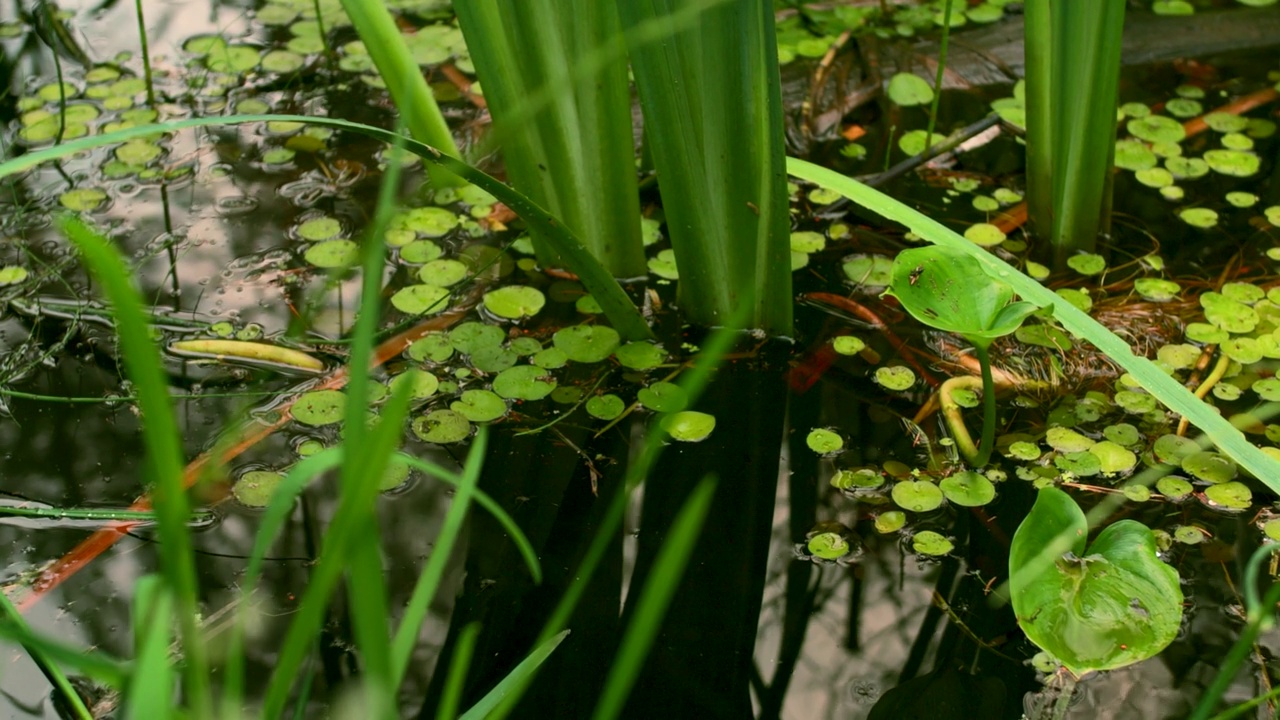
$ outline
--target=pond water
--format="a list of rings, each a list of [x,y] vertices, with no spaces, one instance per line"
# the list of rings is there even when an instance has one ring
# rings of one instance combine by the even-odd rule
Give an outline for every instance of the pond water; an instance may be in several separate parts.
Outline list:
[[[916,414],[934,392],[924,376],[974,372],[958,339],[924,330],[880,294],[893,256],[910,242],[899,228],[818,189],[794,187],[797,330],[793,347],[750,346],[754,358],[724,368],[743,396],[717,396],[741,435],[714,447],[728,460],[676,448],[636,505],[596,620],[616,623],[623,576],[645,576],[646,518],[663,515],[663,480],[702,465],[742,482],[741,505],[720,507],[724,527],[751,526],[763,578],[711,556],[694,558],[707,606],[690,616],[716,664],[713,624],[753,617],[751,595],[760,602],[749,710],[784,718],[1015,717],[1035,704],[1046,674],[1027,663],[1035,651],[997,595],[1007,573],[1008,542],[1045,479],[1067,479],[1082,505],[1122,492],[1133,501],[1116,512],[1157,529],[1163,559],[1179,569],[1187,599],[1181,632],[1159,658],[1086,680],[1069,717],[1183,718],[1206,690],[1241,628],[1240,568],[1276,519],[1271,492],[1250,479],[1243,498],[1203,492],[1237,477],[1234,465],[1203,457],[1206,478],[1184,463],[1187,491],[1165,483],[1154,500],[1125,485],[1176,422],[1137,396],[1108,362],[1049,332],[996,345],[997,366],[1052,383],[1003,396],[995,500],[969,508],[956,501],[914,510],[889,488],[942,473],[930,458],[952,455],[937,414]],[[27,268],[28,279],[1,283],[0,466],[5,504],[123,508],[141,494],[143,443],[110,323],[94,321],[96,290],[49,219],[61,207],[83,210],[120,245],[169,342],[191,336],[283,339],[337,367],[360,288],[354,273],[328,273],[348,260],[370,217],[386,161],[377,144],[328,129],[258,124],[185,131],[49,163],[0,186],[0,265]],[[499,419],[482,483],[542,543],[550,575],[568,576],[582,548],[642,426],[634,417],[602,430],[634,398],[652,411],[683,408],[667,381],[681,344],[702,340],[658,309],[662,352],[627,356],[576,323],[599,313],[578,283],[539,272],[518,240],[509,256],[493,251],[516,239],[515,222],[482,190],[431,197],[411,166],[388,243],[386,329],[416,322],[405,287],[449,287],[490,261],[499,283],[539,286],[549,300],[538,320],[517,328],[480,309],[378,370],[380,382],[425,367],[439,380],[415,411],[404,448],[448,467],[461,463],[473,425]],[[1177,124],[1279,81],[1276,44],[1241,39],[1250,52],[1132,65],[1124,73],[1113,243],[1101,256],[1047,279],[1188,380],[1204,346],[1228,342],[1221,311],[1195,299],[1209,289],[1250,310],[1264,328],[1280,325],[1280,292],[1273,267],[1280,223],[1275,101],[1213,121],[1208,132],[1168,142],[1131,123],[1154,113]],[[390,128],[394,113],[350,27],[320,35],[304,3],[144,3],[161,119],[266,111],[340,117]],[[927,50],[901,39],[841,47],[826,87],[809,86],[822,54],[802,44],[789,11],[780,11],[785,77],[791,146],[852,175],[872,177],[906,159],[903,134],[924,128],[925,110],[856,99],[886,68],[911,69]],[[476,678],[504,671],[548,599],[529,589],[501,536],[478,517],[466,557],[460,552],[420,637],[400,706],[407,717],[440,692],[434,666],[463,618],[510,611],[477,659]],[[232,602],[261,516],[228,486],[252,471],[278,471],[340,437],[335,425],[290,423],[230,461],[225,477],[196,491],[211,514],[196,534],[204,607],[212,625]],[[1017,206],[1024,188],[1022,143],[1008,122],[977,132],[963,153],[889,179],[882,188],[961,232]],[[159,562],[150,528],[139,527],[28,610],[31,625],[67,642],[129,657],[133,584]],[[62,4],[95,69],[60,61],[86,133],[149,121],[132,5]],[[202,363],[167,355],[188,459],[208,450],[233,423],[269,426],[282,398],[299,392],[298,369]],[[329,478],[311,486],[269,557],[260,627],[249,651],[251,690],[260,692],[338,496]],[[58,105],[54,57],[22,22],[0,25],[9,92],[0,101],[4,159],[51,143]],[[393,607],[403,607],[438,531],[451,494],[426,477],[390,480],[378,508]],[[430,80],[463,143],[482,137],[488,118],[465,90],[473,71],[446,2],[401,3]],[[4,577],[16,596],[43,567],[84,540],[92,521],[0,516]],[[1264,446],[1280,438],[1252,393],[1272,402],[1275,353],[1252,337],[1212,396]],[[357,670],[346,607],[332,606],[316,665],[315,709],[331,705]],[[58,718],[46,681],[20,648],[5,645],[10,668],[0,679],[0,715]],[[1009,83],[947,91],[937,127],[946,135],[996,109],[1017,112],[1017,89]],[[1267,632],[1226,698],[1239,703],[1270,687],[1279,636]],[[855,552],[838,562],[815,559],[807,535],[823,530],[843,535]],[[655,193],[647,196],[650,269],[663,276],[665,245]],[[1028,245],[1012,228],[997,252],[1031,269]],[[555,373],[559,386],[506,374],[517,363]],[[1175,279],[1180,302],[1163,303],[1150,278]],[[1223,149],[1246,156],[1253,172],[1222,170]],[[657,279],[651,305],[670,307],[675,285]],[[1076,429],[1086,445],[1046,440],[1048,428]],[[840,446],[811,450],[814,429],[830,430]],[[532,717],[557,700],[550,686],[524,710]],[[709,716],[742,717],[744,706],[726,698]],[[911,369],[902,389],[880,370]],[[946,544],[938,551],[921,543],[934,533]],[[1122,452],[1102,457],[1100,440]]]

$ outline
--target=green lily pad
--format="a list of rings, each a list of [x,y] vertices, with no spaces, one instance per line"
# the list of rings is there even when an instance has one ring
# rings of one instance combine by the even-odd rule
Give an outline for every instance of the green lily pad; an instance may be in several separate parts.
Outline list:
[[[894,503],[905,510],[920,513],[932,511],[941,506],[944,496],[942,490],[936,485],[930,482],[921,480],[917,481],[908,480],[896,483],[890,493]]]
[[[1184,478],[1170,475],[1164,477],[1157,481],[1156,486],[1157,491],[1168,499],[1175,500],[1183,499],[1192,493],[1194,489],[1191,483]]]
[[[1123,520],[1110,524],[1086,550],[1088,528],[1083,512],[1064,491],[1046,487],[1016,532],[1010,550],[1010,588],[1012,604],[1020,626],[1031,641],[1059,660],[1074,675],[1123,667],[1156,655],[1174,640],[1181,624],[1183,598],[1176,570],[1159,560],[1152,531],[1136,521]]]
[[[297,226],[296,231],[299,238],[311,242],[316,242],[337,238],[342,232],[342,225],[337,219],[330,217],[319,217],[308,220]]]
[[[1056,451],[1066,453],[1079,452],[1089,450],[1097,442],[1067,427],[1053,426],[1046,431],[1045,442]]]
[[[806,443],[810,449],[817,453],[826,455],[838,452],[844,448],[844,440],[839,434],[831,430],[823,428],[818,428],[810,431],[806,438]]]
[[[821,532],[809,539],[806,547],[813,556],[826,560],[835,560],[848,555],[851,551],[850,545],[840,533],[832,532]]]
[[[546,296],[539,290],[532,287],[517,285],[508,285],[486,293],[483,300],[486,309],[500,317],[515,320],[534,316],[545,306]]]
[[[446,362],[454,353],[453,345],[448,336],[441,333],[432,333],[412,343],[406,351],[406,355],[411,359],[420,362],[428,361],[436,363]]]
[[[205,56],[204,60],[206,67],[213,72],[235,74],[245,72],[258,66],[261,58],[261,51],[251,46],[239,44],[211,48]]]
[[[842,265],[845,276],[856,285],[871,288],[877,288],[889,286],[893,264],[893,260],[887,257],[879,255],[855,255],[846,258]]]
[[[1210,169],[1208,163],[1199,158],[1177,157],[1168,157],[1165,162],[1165,166],[1175,179],[1195,179],[1206,175]]]
[[[866,347],[865,342],[856,336],[848,335],[844,335],[832,339],[832,348],[839,354],[848,356],[855,355],[862,352]]]
[[[873,489],[882,486],[885,481],[884,475],[870,468],[864,468],[856,470],[839,470],[832,477],[830,481],[831,486],[841,490],[858,489]]]
[[[530,359],[531,364],[546,369],[557,369],[565,366],[569,359],[567,354],[563,350],[554,347],[547,348],[536,353]]]
[[[1006,240],[1006,234],[995,225],[988,223],[975,223],[966,229],[964,233],[965,238],[978,245],[984,247],[992,247],[998,245]]]
[[[290,411],[293,419],[304,424],[314,426],[321,426],[341,422],[345,416],[347,398],[345,394],[336,390],[319,390],[304,394],[295,402]]]
[[[913,156],[923,153],[929,147],[943,142],[947,139],[945,135],[934,133],[931,138],[931,143],[927,138],[927,130],[912,130],[902,135],[898,142],[899,147],[906,155]]]
[[[1247,177],[1256,174],[1260,168],[1260,159],[1258,155],[1250,151],[1231,149],[1217,149],[1204,152],[1204,160],[1210,169],[1221,174],[1237,177]]]
[[[1252,494],[1248,487],[1242,483],[1234,481],[1208,486],[1204,491],[1204,496],[1212,505],[1227,509],[1238,510],[1248,509],[1252,504]]]
[[[632,342],[623,345],[616,349],[614,354],[620,364],[625,367],[636,370],[647,370],[662,364],[666,359],[666,353],[661,347],[645,342]]]
[[[419,279],[424,283],[441,287],[447,287],[455,284],[466,278],[470,271],[466,264],[457,260],[449,259],[436,259],[422,265],[418,272]]]
[[[894,75],[890,80],[886,91],[891,101],[902,106],[915,106],[929,104],[933,99],[934,93],[933,89],[927,81],[912,73],[902,72]]]
[[[1182,470],[1203,481],[1216,484],[1224,483],[1234,479],[1238,471],[1236,463],[1229,458],[1219,453],[1211,451],[1199,451],[1190,454],[1182,459],[1181,466]]]
[[[359,248],[355,242],[348,240],[326,240],[308,246],[304,254],[304,259],[310,264],[317,267],[327,269],[349,267],[355,264],[359,258]]]
[[[435,242],[428,240],[410,240],[400,246],[400,258],[408,263],[423,264],[439,258],[443,251]],[[409,232],[407,231],[388,231],[389,236],[391,232]],[[411,232],[408,237],[412,238]]]
[[[102,190],[95,188],[76,188],[62,193],[59,197],[59,203],[68,210],[87,212],[98,209],[107,199],[107,194]]]
[[[1114,163],[1118,168],[1137,172],[1142,182],[1141,173],[1150,171],[1156,167],[1158,160],[1156,155],[1147,144],[1135,139],[1123,139],[1116,142]]]
[[[425,207],[409,209],[392,220],[392,228],[409,230],[419,235],[432,238],[444,236],[459,225],[460,219],[456,213],[440,207]]]
[[[1165,302],[1176,298],[1181,289],[1176,282],[1160,278],[1141,278],[1134,281],[1134,289],[1145,299],[1157,302]]]
[[[1089,448],[1089,452],[1098,457],[1101,472],[1105,475],[1111,475],[1127,473],[1136,466],[1138,459],[1137,455],[1123,446],[1109,440],[1103,440]]]
[[[1195,100],[1188,98],[1174,98],[1165,103],[1165,110],[1177,118],[1190,118],[1198,115],[1202,113],[1203,107],[1201,103]]]
[[[709,437],[716,425],[715,417],[706,413],[686,410],[669,414],[662,418],[661,427],[675,440],[682,442],[699,442]]]
[[[1130,120],[1126,125],[1128,132],[1135,137],[1150,142],[1170,142],[1177,143],[1184,139],[1186,134],[1182,124],[1172,118],[1156,115],[1150,115],[1145,117]]]
[[[637,400],[646,407],[657,412],[672,413],[684,410],[688,403],[688,393],[678,385],[669,382],[659,381],[639,390],[637,394]]]
[[[651,272],[659,277],[670,280],[677,280],[679,276],[674,250],[667,249],[658,252],[656,256],[647,260],[647,266]]]
[[[876,516],[874,524],[876,531],[881,534],[888,534],[896,532],[905,526],[907,517],[904,512],[897,510],[892,510],[881,513]]]
[[[232,487],[232,493],[236,500],[245,506],[258,508],[267,507],[276,488],[284,478],[284,475],[278,472],[259,470],[244,472]]]
[[[908,389],[915,384],[916,377],[913,371],[905,366],[887,366],[877,368],[873,376],[876,382],[887,389],[893,391],[902,391]]]
[[[417,400],[428,398],[436,393],[440,384],[438,378],[434,375],[425,371],[412,368],[393,377],[390,384],[392,391],[397,390],[402,384],[410,384],[410,399]]]
[[[553,337],[554,346],[562,350],[571,361],[589,363],[600,362],[608,358],[620,345],[620,335],[612,328],[600,325],[575,325],[558,330]]]
[[[790,234],[790,247],[793,252],[808,253],[821,252],[825,247],[825,238],[821,233],[810,231],[797,231]]]
[[[1150,168],[1140,169],[1135,173],[1135,177],[1139,182],[1148,187],[1157,188],[1162,188],[1170,186],[1174,184],[1175,179],[1173,175],[1169,170],[1159,167],[1148,167]],[[1155,159],[1154,154],[1152,156],[1153,165]]]
[[[912,538],[912,546],[914,551],[923,555],[934,556],[945,556],[954,550],[954,543],[949,539],[939,533],[930,530],[926,530],[915,534]]]
[[[1271,402],[1275,402],[1280,401],[1280,379],[1272,377],[1255,381],[1251,387],[1262,399]]]
[[[1215,226],[1218,220],[1218,216],[1217,212],[1206,208],[1190,208],[1182,210],[1178,216],[1185,222],[1195,227],[1204,228],[1209,228]]]
[[[379,491],[385,492],[400,487],[408,480],[411,470],[407,461],[402,456],[394,455],[389,458],[382,478],[379,482],[378,487]]]
[[[478,423],[495,421],[508,413],[508,407],[505,401],[498,395],[492,391],[480,389],[470,389],[464,391],[457,400],[450,403],[450,409],[470,421]]]
[[[1095,275],[1101,273],[1106,267],[1105,259],[1100,255],[1092,253],[1084,253],[1068,257],[1067,263],[1070,268],[1084,275]]]
[[[465,354],[473,354],[481,350],[499,346],[507,336],[501,327],[477,322],[466,322],[458,326],[449,332],[448,337],[454,348]]]
[[[122,162],[131,165],[145,165],[159,158],[164,151],[153,142],[142,140],[131,140],[117,147],[114,152],[115,157]]]
[[[448,444],[461,441],[470,436],[471,424],[463,415],[451,410],[437,409],[414,419],[411,425],[411,429],[416,436],[425,441],[440,444]]]
[[[493,391],[503,398],[522,400],[538,400],[547,396],[555,389],[557,382],[545,369],[531,365],[519,365],[503,371],[496,376],[493,382]]]
[[[1089,477],[1097,475],[1101,472],[1101,462],[1098,457],[1089,451],[1063,453],[1054,458],[1054,466],[1063,472],[1080,477]]]
[[[989,504],[995,498],[995,486],[986,476],[972,471],[963,471],[954,473],[940,481],[939,487],[947,500],[954,504],[966,507],[977,507]]]
[[[625,404],[621,398],[613,393],[590,397],[585,404],[586,412],[593,417],[606,421],[615,419],[625,410]]]
[[[450,293],[446,288],[433,285],[419,284],[403,287],[391,296],[391,304],[397,309],[409,315],[434,314],[448,309]]]
[[[4,266],[0,268],[0,287],[17,284],[22,282],[29,276],[29,272],[26,268],[19,266]]]

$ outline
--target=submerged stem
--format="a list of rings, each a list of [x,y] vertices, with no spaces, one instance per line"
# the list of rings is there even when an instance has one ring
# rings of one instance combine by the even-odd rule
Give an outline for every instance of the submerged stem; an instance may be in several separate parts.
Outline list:
[[[996,418],[995,397],[995,390],[987,344],[975,343],[975,352],[981,366],[983,385],[983,401],[984,409],[982,434],[977,458],[973,461],[976,468],[980,468],[986,465],[990,458],[994,442]]]
[[[1052,720],[1064,720],[1069,709],[1072,698],[1076,689],[1077,679],[1073,673],[1065,670],[1061,688],[1053,709]]]

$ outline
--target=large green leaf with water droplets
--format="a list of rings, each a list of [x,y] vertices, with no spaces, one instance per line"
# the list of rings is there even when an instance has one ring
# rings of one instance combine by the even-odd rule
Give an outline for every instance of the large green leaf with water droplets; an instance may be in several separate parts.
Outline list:
[[[1133,520],[1122,520],[1106,527],[1086,550],[1087,526],[1083,512],[1069,495],[1055,487],[1041,490],[1033,509],[1016,531],[1010,550],[1010,586],[1012,603],[1018,622],[1030,640],[1055,657],[1074,674],[1118,668],[1155,656],[1173,640],[1181,623],[1183,598],[1177,572],[1157,557],[1154,537],[1147,527]]]

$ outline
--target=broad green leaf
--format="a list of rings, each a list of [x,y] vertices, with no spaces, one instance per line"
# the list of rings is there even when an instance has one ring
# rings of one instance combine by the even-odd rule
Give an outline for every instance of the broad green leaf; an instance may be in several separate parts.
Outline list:
[[[1083,512],[1065,492],[1052,487],[1041,490],[1033,509],[1016,531],[1010,550],[1010,587],[1012,604],[1019,623],[1030,640],[1056,658],[1074,674],[1118,668],[1152,657],[1172,642],[1181,623],[1183,598],[1177,572],[1157,557],[1154,537],[1149,529],[1136,521],[1122,520],[1107,527],[1086,550],[1087,526]]]

